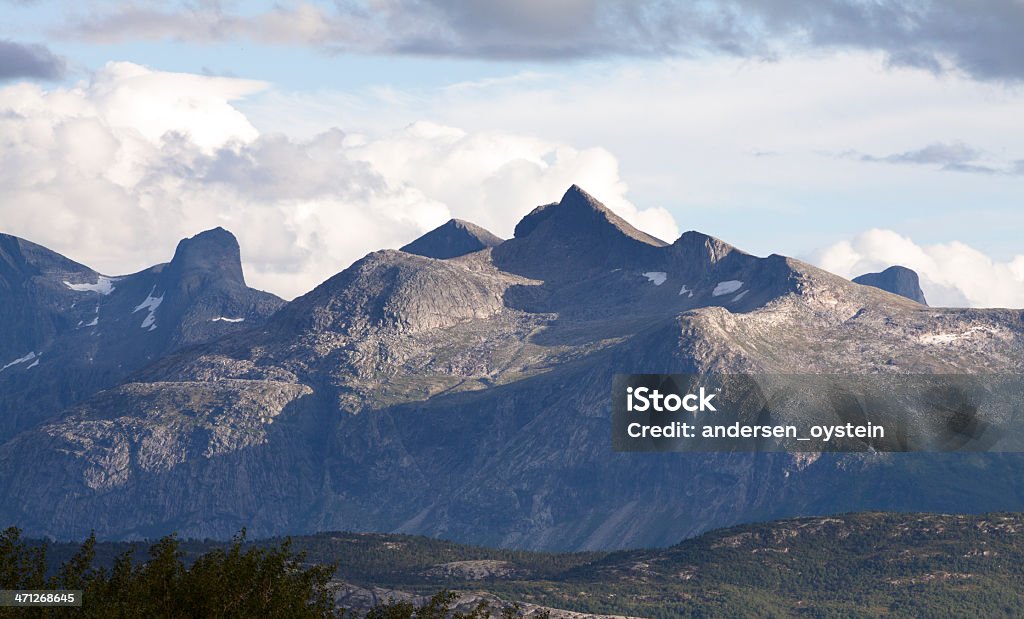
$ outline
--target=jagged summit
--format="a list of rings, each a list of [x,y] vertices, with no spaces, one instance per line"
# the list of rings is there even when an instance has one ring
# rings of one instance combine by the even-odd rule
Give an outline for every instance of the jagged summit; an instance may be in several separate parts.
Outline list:
[[[865,274],[853,279],[854,283],[875,287],[910,299],[924,305],[928,305],[920,284],[918,274],[913,270],[896,264],[880,272]]]
[[[501,244],[503,240],[485,229],[472,223],[457,219],[452,219],[401,248],[405,252],[432,258],[445,259],[457,257]]]
[[[537,207],[522,219],[516,227],[514,238],[494,249],[494,264],[507,271],[542,279],[577,277],[581,271],[632,267],[657,262],[658,250],[668,244],[635,228],[577,185],[572,185],[559,202]]]
[[[732,311],[749,310],[795,290],[796,274],[783,257],[757,258],[709,235],[694,231],[687,232],[670,245],[633,227],[580,187],[573,185],[558,203],[538,207],[520,221],[513,238],[491,251],[494,264],[504,271],[549,282],[551,295],[527,299],[514,298],[523,307],[568,313],[600,307],[621,309],[629,306],[633,312],[676,311],[712,305],[728,307]],[[637,277],[647,278],[652,284],[637,291]]]

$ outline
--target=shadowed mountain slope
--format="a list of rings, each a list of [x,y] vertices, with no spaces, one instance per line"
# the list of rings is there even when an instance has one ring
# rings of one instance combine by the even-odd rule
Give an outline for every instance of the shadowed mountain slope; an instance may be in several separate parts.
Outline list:
[[[246,322],[258,324],[284,303],[278,297],[246,287],[242,273],[238,242],[228,231],[218,228],[181,241],[171,261],[128,276],[107,277],[32,243],[6,235],[0,236],[0,350],[0,432],[0,440],[60,412],[65,407],[123,379],[128,374],[174,350],[210,340],[243,328]]]

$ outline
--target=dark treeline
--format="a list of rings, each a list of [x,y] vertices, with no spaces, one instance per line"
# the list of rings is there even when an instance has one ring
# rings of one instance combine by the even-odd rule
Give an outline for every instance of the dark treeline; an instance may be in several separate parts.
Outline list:
[[[400,601],[382,604],[362,613],[336,607],[330,583],[337,564],[307,564],[305,552],[293,553],[290,539],[273,546],[246,544],[244,529],[226,548],[213,548],[187,565],[180,540],[170,535],[150,546],[147,559],[138,562],[133,548],[116,555],[110,567],[96,565],[96,539],[90,536],[76,553],[54,570],[48,566],[48,546],[23,539],[18,529],[12,527],[0,533],[0,590],[82,590],[82,607],[0,608],[0,617],[80,617],[110,619],[156,617],[179,618],[249,618],[254,617],[368,619],[484,619],[495,616],[511,619],[522,615],[517,604],[492,610],[488,601],[481,601],[468,611],[455,611],[452,607],[458,596],[448,591],[441,591],[422,604]]]
[[[0,617],[60,617],[71,616],[107,618],[162,617],[253,617],[262,616],[308,618],[336,616],[333,597],[328,587],[335,566],[327,565],[305,565],[303,554],[293,554],[288,540],[274,548],[246,546],[244,531],[225,548],[213,549],[186,567],[178,538],[169,535],[151,546],[147,561],[135,562],[131,552],[120,554],[109,568],[95,566],[96,540],[90,536],[76,554],[59,566],[55,573],[48,573],[47,545],[32,545],[22,539],[17,529],[11,528],[0,534],[0,588],[11,590],[83,590],[82,608],[0,608]]]
[[[527,614],[500,600],[517,600],[528,606],[531,619],[544,607],[587,613],[673,619],[680,617],[765,617],[769,616],[1024,617],[1024,513],[979,515],[862,513],[751,524],[710,532],[668,548],[596,553],[555,554],[472,547],[418,536],[332,532],[286,539],[247,541],[242,534],[232,541],[164,539],[149,548],[124,542],[53,543],[22,539],[14,528],[0,535],[0,589],[80,589],[84,591],[84,609],[33,610],[34,616],[142,617],[308,616],[382,619],[515,617]],[[391,595],[398,601],[367,609],[368,604]],[[0,609],[0,616],[26,616],[25,612]],[[363,609],[343,614],[337,602]],[[466,592],[458,597],[438,590]]]

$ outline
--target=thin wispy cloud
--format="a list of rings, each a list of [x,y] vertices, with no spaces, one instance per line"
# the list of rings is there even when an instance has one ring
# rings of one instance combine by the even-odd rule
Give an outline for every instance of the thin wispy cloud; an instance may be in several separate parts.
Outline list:
[[[930,164],[952,165],[963,164],[976,160],[983,155],[981,151],[966,144],[958,142],[959,143],[934,143],[920,149],[879,157],[868,155],[861,156],[861,160],[868,161],[894,163]]]
[[[884,51],[890,64],[923,68],[935,72],[958,70],[982,80],[1020,81],[1024,73],[1024,3],[1014,0],[927,0],[916,2],[893,0],[781,0],[774,2],[735,0],[638,2],[607,0],[571,0],[547,3],[537,0],[501,0],[483,3],[470,0],[381,0],[373,3],[345,2],[330,4],[298,3],[278,5],[263,13],[243,14],[213,2],[167,8],[166,4],[124,4],[107,11],[75,16],[57,30],[61,34],[103,43],[144,38],[207,42],[244,38],[267,44],[308,45],[329,53],[355,52],[463,57],[496,60],[529,60],[550,61],[627,56],[682,56],[712,53],[772,60],[811,49]]]
[[[850,151],[845,152],[841,156],[872,163],[921,165],[930,166],[946,171],[980,174],[996,174],[1017,175],[1022,173],[1020,162],[1010,162],[1004,163],[993,161],[991,156],[983,151],[962,142],[943,143],[937,142],[920,148],[881,156]]]

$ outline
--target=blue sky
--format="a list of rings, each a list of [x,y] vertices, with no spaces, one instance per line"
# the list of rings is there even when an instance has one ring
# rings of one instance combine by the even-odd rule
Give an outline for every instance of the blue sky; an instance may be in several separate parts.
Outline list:
[[[226,225],[240,237],[251,280],[285,296],[298,294],[372,249],[398,245],[453,216],[472,219],[504,236],[535,203],[555,200],[570,182],[578,182],[637,225],[666,238],[697,228],[757,254],[782,253],[807,259],[848,277],[898,261],[921,271],[928,297],[946,305],[1024,305],[1024,208],[1024,129],[1017,119],[1024,100],[1024,5],[1014,0],[893,2],[888,0],[636,2],[581,0],[476,3],[457,0],[349,0],[332,3],[118,2],[65,3],[31,0],[0,4],[0,110],[8,111],[4,158],[12,188],[0,203],[2,230],[37,240],[105,271],[120,272],[165,259],[175,239],[211,225]]]

